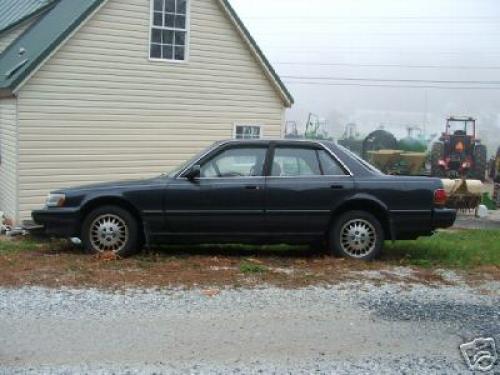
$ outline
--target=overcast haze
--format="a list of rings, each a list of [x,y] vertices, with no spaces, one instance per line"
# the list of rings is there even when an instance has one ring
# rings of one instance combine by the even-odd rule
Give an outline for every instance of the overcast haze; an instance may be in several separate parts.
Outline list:
[[[500,2],[496,0],[315,0],[232,0],[233,5],[296,99],[296,104],[287,114],[287,119],[296,121],[302,129],[310,111],[328,120],[329,131],[338,138],[347,122],[356,122],[363,134],[381,125],[403,136],[407,125],[425,126],[429,133],[442,131],[447,115],[470,115],[478,118],[480,136],[487,141],[491,151],[498,146],[500,126]]]

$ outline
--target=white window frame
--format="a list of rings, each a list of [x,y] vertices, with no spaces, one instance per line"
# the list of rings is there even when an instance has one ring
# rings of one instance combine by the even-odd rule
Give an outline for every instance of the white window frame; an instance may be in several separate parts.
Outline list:
[[[239,123],[234,123],[233,132],[233,139],[250,139],[248,140],[257,139],[263,139],[264,137],[264,125],[260,124],[250,123],[243,123],[237,122]],[[260,129],[259,134],[259,138],[237,138],[237,128],[240,127],[257,127]]]
[[[158,62],[180,64],[184,64],[188,62],[190,54],[190,44],[191,6],[191,0],[186,0],[186,22],[185,29],[167,27],[163,26],[159,27],[154,25],[154,0],[150,0],[150,25],[149,30],[148,53],[148,60],[154,62]],[[186,31],[185,40],[185,52],[183,60],[170,59],[151,57],[151,50],[153,29],[154,28],[162,30],[181,31]]]

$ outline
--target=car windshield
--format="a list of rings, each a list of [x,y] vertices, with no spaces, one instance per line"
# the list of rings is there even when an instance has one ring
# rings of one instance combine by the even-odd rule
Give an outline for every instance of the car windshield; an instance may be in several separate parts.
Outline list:
[[[169,177],[175,177],[178,173],[182,171],[197,160],[201,158],[204,154],[206,154],[212,150],[212,149],[218,145],[217,142],[209,147],[204,149],[199,152],[189,160],[184,162],[178,166],[173,169],[173,170],[166,174]]]
[[[341,151],[345,153],[360,163],[363,167],[372,172],[380,175],[384,175],[384,173],[360,157],[359,156],[348,149],[338,144],[336,144],[336,148],[337,146]]]

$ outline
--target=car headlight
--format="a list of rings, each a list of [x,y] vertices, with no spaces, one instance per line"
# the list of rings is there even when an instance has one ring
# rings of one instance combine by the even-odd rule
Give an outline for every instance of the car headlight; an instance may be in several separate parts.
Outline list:
[[[61,207],[64,205],[65,199],[65,194],[53,193],[52,193],[48,195],[46,202],[46,206],[49,207]]]

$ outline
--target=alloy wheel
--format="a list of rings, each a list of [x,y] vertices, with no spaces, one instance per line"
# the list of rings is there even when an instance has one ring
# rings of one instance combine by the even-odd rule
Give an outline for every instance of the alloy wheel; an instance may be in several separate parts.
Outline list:
[[[97,217],[90,225],[90,241],[92,246],[96,251],[101,252],[110,251],[116,253],[120,252],[126,245],[129,238],[129,229],[125,221],[119,216],[111,214],[105,214]]]
[[[344,224],[341,229],[340,236],[340,245],[345,253],[355,258],[361,258],[366,256],[376,249],[377,236],[375,228],[370,222],[364,219],[353,219]]]

